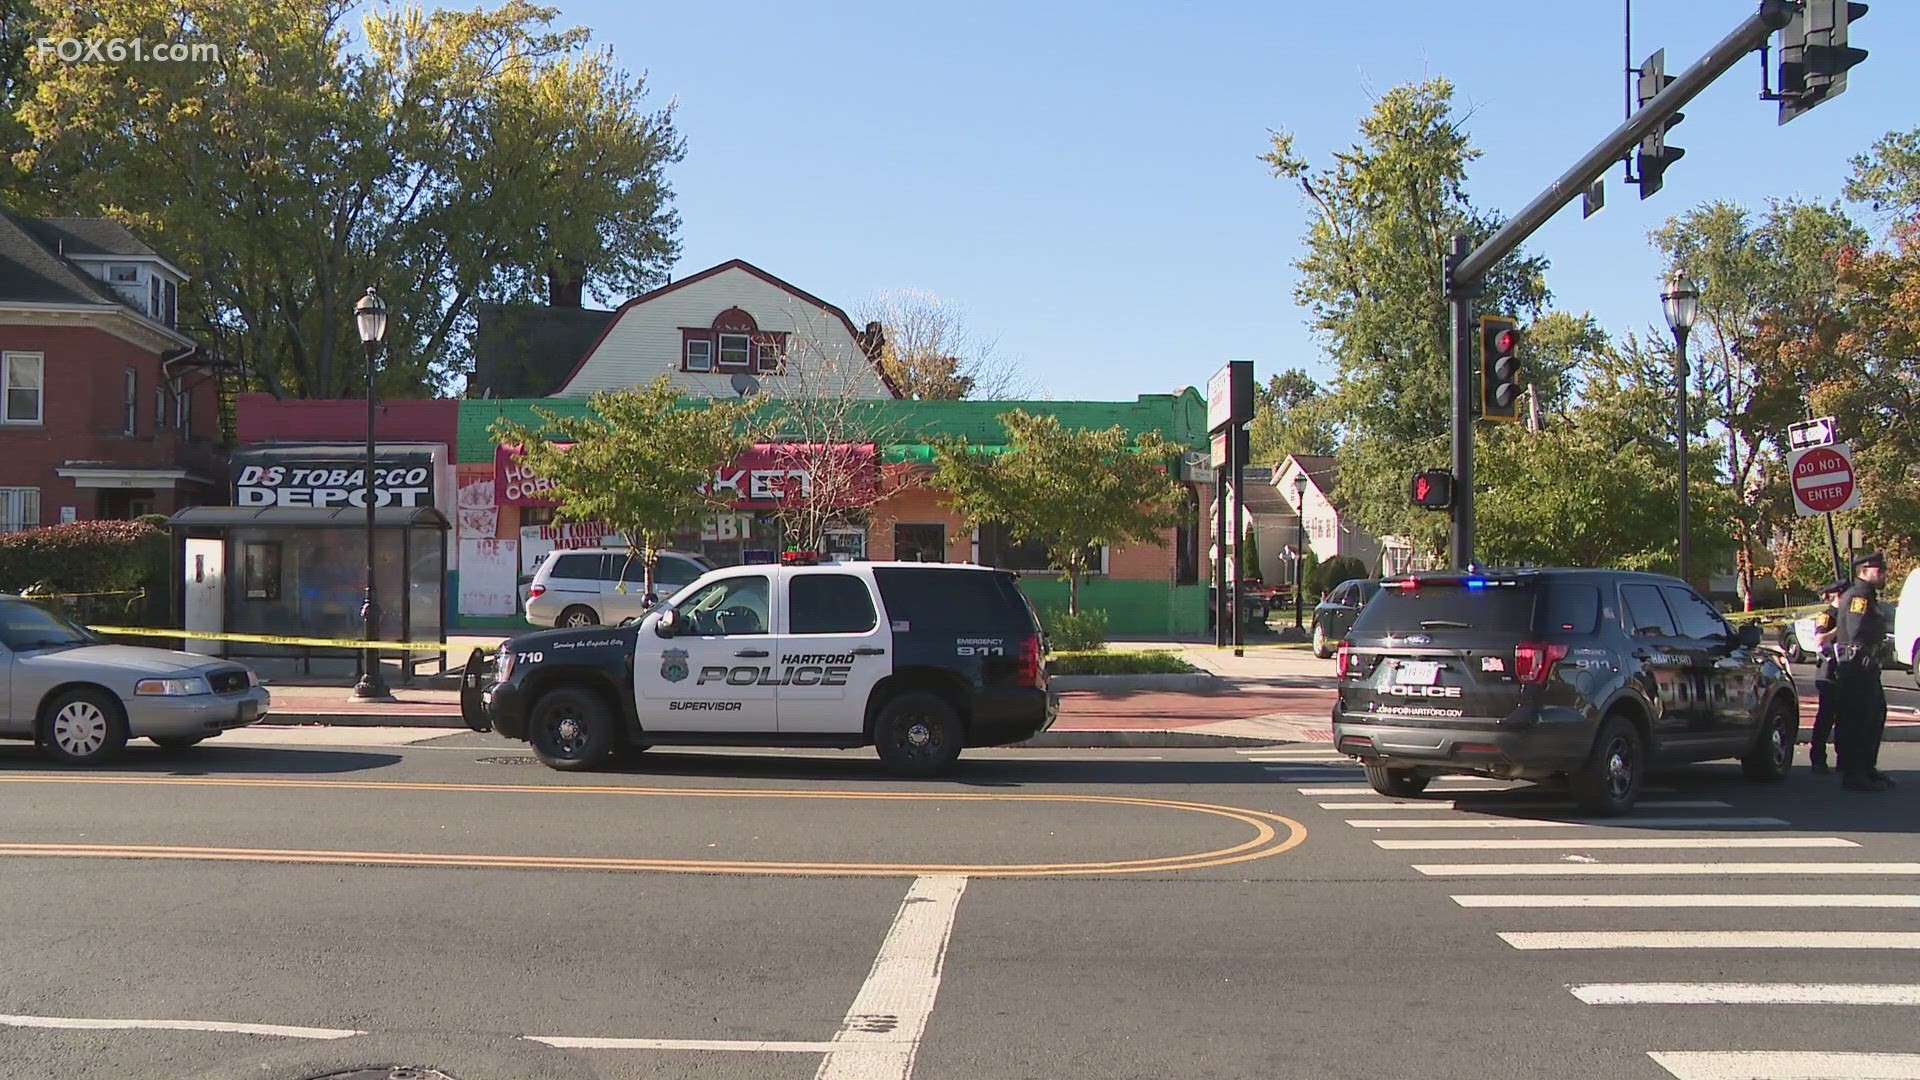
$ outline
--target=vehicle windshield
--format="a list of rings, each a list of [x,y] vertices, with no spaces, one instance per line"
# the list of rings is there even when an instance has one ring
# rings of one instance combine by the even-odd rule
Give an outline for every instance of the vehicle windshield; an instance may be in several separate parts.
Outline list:
[[[0,600],[0,643],[13,652],[88,644],[98,640],[88,631],[43,608],[19,600]]]

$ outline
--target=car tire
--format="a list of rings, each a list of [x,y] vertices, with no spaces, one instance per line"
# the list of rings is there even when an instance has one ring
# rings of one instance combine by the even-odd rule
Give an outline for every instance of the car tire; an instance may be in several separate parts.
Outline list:
[[[1755,743],[1741,759],[1743,775],[1750,780],[1775,782],[1785,780],[1790,775],[1798,731],[1798,717],[1793,708],[1780,702],[1770,707],[1764,723]]]
[[[583,771],[597,768],[607,763],[621,747],[612,711],[602,696],[590,690],[564,687],[547,691],[538,697],[528,715],[527,738],[539,760],[550,768],[562,771]]]
[[[1638,729],[1624,717],[1616,715],[1607,718],[1602,724],[1586,761],[1568,776],[1571,792],[1579,809],[1595,815],[1612,815],[1630,810],[1637,799],[1646,774],[1646,745]]]
[[[573,605],[563,610],[558,617],[555,626],[562,628],[581,628],[599,625],[601,621],[597,611],[584,605]]]
[[[1333,650],[1328,647],[1327,634],[1323,623],[1316,622],[1313,629],[1312,638],[1312,652],[1315,657],[1321,659],[1330,659],[1333,655]]]
[[[1916,688],[1920,688],[1920,642],[1916,642],[1909,660],[1909,675]]]
[[[181,750],[190,748],[199,744],[205,740],[206,736],[152,736],[151,741],[160,748],[168,750]]]
[[[1417,770],[1369,764],[1365,766],[1366,775],[1370,785],[1377,793],[1393,797],[1410,798],[1420,796],[1431,782],[1432,777]]]
[[[879,712],[874,724],[874,740],[877,754],[889,771],[897,775],[912,777],[932,777],[947,771],[959,756],[964,742],[964,728],[953,705],[941,695],[927,691],[910,691],[890,698]]]
[[[96,766],[113,760],[126,745],[129,735],[123,708],[118,699],[106,691],[81,689],[64,692],[47,703],[36,733],[38,743],[46,753],[59,763],[72,766]]]

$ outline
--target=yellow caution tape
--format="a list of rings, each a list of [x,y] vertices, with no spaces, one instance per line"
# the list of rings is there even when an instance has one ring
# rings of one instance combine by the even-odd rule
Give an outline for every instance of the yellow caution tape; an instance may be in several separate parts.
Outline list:
[[[147,594],[145,589],[62,593],[37,591],[32,586],[18,594],[25,599],[70,599],[109,596],[126,596],[143,599]]]
[[[357,650],[377,650],[385,652],[455,652],[472,647],[438,642],[404,642],[382,641],[374,642],[355,640],[238,633],[220,633],[137,627],[91,626],[95,633],[114,636],[138,636],[194,640],[239,642],[278,645],[324,647]]]

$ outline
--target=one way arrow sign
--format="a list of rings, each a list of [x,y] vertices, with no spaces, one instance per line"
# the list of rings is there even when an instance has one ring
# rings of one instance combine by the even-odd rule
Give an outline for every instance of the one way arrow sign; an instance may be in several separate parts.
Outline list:
[[[1788,434],[1790,449],[1795,450],[1811,447],[1828,445],[1835,442],[1836,432],[1835,417],[1828,416],[1790,425]]]

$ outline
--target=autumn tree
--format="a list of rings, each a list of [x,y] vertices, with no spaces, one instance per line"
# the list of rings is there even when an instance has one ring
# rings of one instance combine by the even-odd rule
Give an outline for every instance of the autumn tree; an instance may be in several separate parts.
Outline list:
[[[1478,243],[1498,228],[1501,219],[1472,205],[1466,194],[1466,169],[1478,155],[1454,111],[1453,86],[1442,78],[1390,89],[1360,123],[1358,141],[1317,167],[1297,150],[1292,134],[1276,130],[1262,159],[1276,177],[1294,184],[1306,199],[1310,217],[1294,295],[1336,366],[1327,401],[1328,416],[1341,433],[1339,497],[1360,525],[1374,534],[1407,536],[1428,553],[1444,550],[1447,519],[1410,507],[1405,490],[1411,472],[1447,461],[1451,387],[1447,307],[1439,289],[1444,256],[1454,233]],[[1487,276],[1479,310],[1531,318],[1545,302],[1544,260],[1517,253],[1498,264]]]
[[[1017,409],[1000,416],[1007,437],[1004,448],[971,447],[965,439],[943,439],[935,444],[932,486],[943,490],[956,510],[969,521],[1004,525],[1015,540],[1042,544],[1052,565],[1069,581],[1069,613],[1080,615],[1080,589],[1092,555],[1100,546],[1134,543],[1166,544],[1162,532],[1180,523],[1181,496],[1167,469],[1182,449],[1153,431],[1131,439],[1120,425],[1103,430],[1067,429],[1055,415],[1032,415]]]
[[[552,481],[556,521],[575,523],[605,522],[626,536],[630,561],[642,566],[645,595],[652,595],[657,553],[708,514],[729,509],[727,500],[710,491],[715,469],[734,459],[755,440],[758,421],[752,402],[728,400],[683,404],[669,377],[662,375],[644,388],[595,392],[584,415],[564,415],[535,405],[534,412],[543,423],[537,428],[500,418],[491,425],[490,434],[499,445],[518,446],[530,471]]]
[[[999,353],[994,341],[979,336],[958,306],[925,289],[899,289],[882,292],[859,309],[861,321],[878,325],[882,335],[880,363],[903,398],[918,400],[1011,399],[1032,393],[1032,381],[1014,360]]]
[[[35,52],[26,69],[35,91],[14,110],[31,141],[12,155],[23,176],[10,197],[27,211],[116,216],[137,229],[193,275],[181,309],[190,329],[242,366],[253,383],[281,397],[353,396],[360,359],[350,309],[368,286],[377,286],[393,312],[382,391],[395,396],[446,391],[464,372],[475,304],[531,300],[548,281],[581,282],[597,297],[626,296],[658,284],[678,251],[665,169],[684,154],[670,109],[648,109],[643,78],[623,70],[580,29],[555,29],[557,9],[515,0],[471,10],[386,6],[351,26],[356,0],[100,0],[87,4],[38,5],[28,37],[210,42],[221,50],[217,62],[69,63]]]

